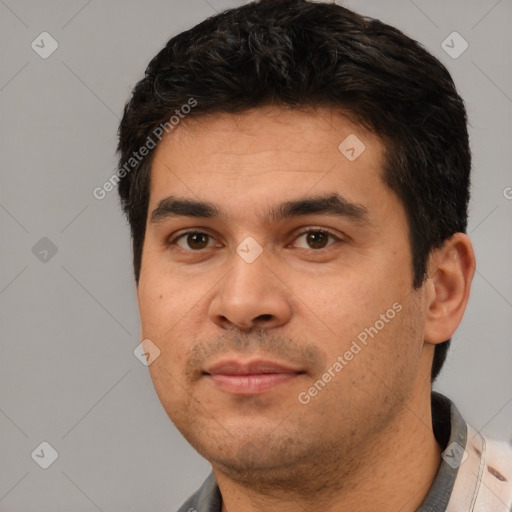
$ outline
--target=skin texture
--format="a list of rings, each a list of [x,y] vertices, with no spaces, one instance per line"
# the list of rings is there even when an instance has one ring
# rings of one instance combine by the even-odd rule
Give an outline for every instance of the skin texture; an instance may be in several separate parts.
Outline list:
[[[426,284],[413,291],[411,256],[406,217],[402,204],[381,178],[385,149],[379,138],[338,113],[324,109],[296,111],[267,106],[236,116],[225,114],[185,120],[157,147],[152,166],[149,209],[138,294],[143,339],[150,339],[162,352],[149,368],[158,397],[171,420],[196,450],[212,463],[223,497],[223,511],[303,510],[413,511],[420,505],[435,476],[442,453],[432,434],[430,403],[430,371],[435,344],[450,338],[460,322],[467,302],[475,263],[469,237],[458,233],[430,255]],[[204,371],[213,363],[227,358],[242,362],[259,358],[279,362],[301,372],[261,394],[240,395],[220,389]],[[315,213],[275,221],[266,215],[268,208],[286,201],[335,193],[366,209],[366,220]],[[171,196],[213,202],[222,213],[222,218],[163,217],[153,222],[150,216],[164,198]],[[332,367],[366,328],[383,325],[338,372]],[[366,145],[361,155],[352,162],[338,150],[339,143],[353,133]],[[250,264],[235,249],[248,237],[255,239],[263,252]],[[331,368],[331,379],[305,405],[297,397],[307,391]],[[333,235],[316,246],[303,230],[327,229]],[[187,229],[210,235],[197,241],[180,235]],[[401,308],[390,320],[376,324],[395,303]]]

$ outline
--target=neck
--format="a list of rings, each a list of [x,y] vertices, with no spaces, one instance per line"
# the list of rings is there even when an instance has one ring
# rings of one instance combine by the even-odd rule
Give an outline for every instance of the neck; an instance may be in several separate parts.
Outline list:
[[[333,453],[322,459],[322,471],[318,471],[318,460],[314,464],[314,469],[308,472],[303,468],[289,478],[295,482],[294,487],[262,487],[253,482],[237,480],[224,473],[220,468],[214,468],[223,499],[222,512],[230,512],[241,510],[248,512],[290,512],[298,510],[321,510],[325,512],[339,512],[356,510],[360,512],[397,512],[414,512],[420,506],[436,475],[441,459],[441,449],[433,435],[430,401],[431,386],[429,381],[420,392],[414,394],[392,423],[373,439],[355,447],[351,452],[344,447],[339,453]]]

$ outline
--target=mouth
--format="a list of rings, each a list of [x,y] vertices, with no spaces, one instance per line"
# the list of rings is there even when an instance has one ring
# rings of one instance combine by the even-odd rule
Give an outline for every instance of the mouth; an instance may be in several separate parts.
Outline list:
[[[305,371],[294,367],[268,360],[257,359],[259,360],[244,361],[230,359],[217,362],[210,366],[203,372],[203,376],[209,380],[219,389],[225,392],[237,395],[257,395],[268,391],[276,387],[291,381],[306,373]]]

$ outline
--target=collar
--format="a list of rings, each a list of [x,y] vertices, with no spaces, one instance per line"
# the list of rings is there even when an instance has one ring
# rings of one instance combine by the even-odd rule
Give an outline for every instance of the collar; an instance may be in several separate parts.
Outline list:
[[[467,425],[457,408],[447,397],[436,392],[432,392],[431,399],[433,426],[433,431],[437,441],[443,450],[442,459],[437,474],[427,495],[417,512],[445,512],[447,508],[462,460],[464,456],[464,448],[467,442]]]

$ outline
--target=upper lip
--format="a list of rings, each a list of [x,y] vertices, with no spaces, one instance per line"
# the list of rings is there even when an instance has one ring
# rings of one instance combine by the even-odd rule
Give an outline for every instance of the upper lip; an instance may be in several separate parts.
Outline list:
[[[210,374],[233,375],[249,375],[271,373],[304,373],[301,370],[285,364],[275,362],[270,360],[258,359],[247,361],[242,361],[234,359],[224,359],[206,367],[205,373]]]

